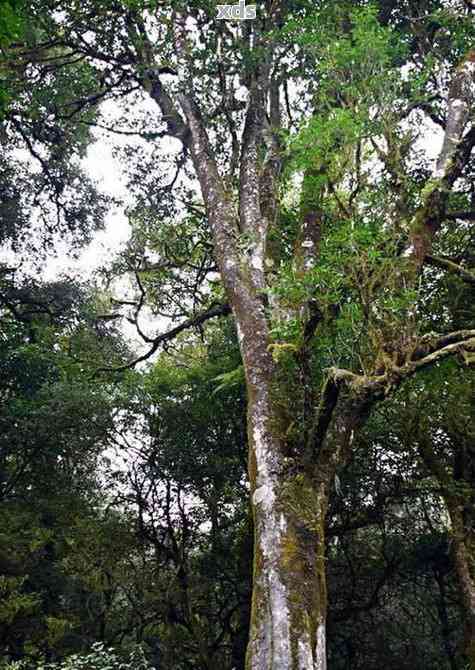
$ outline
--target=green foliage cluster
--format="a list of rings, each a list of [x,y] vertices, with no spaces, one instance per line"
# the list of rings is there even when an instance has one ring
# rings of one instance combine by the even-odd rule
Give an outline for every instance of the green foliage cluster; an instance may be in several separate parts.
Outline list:
[[[9,42],[14,39],[18,39],[21,33],[22,25],[22,20],[21,11],[24,6],[24,2],[21,0],[3,0],[0,7],[0,46],[8,45]]]
[[[294,156],[292,168],[301,169],[309,165],[322,170],[320,180],[338,180],[347,165],[349,148],[380,133],[383,126],[390,123],[390,118],[395,110],[395,103],[402,92],[402,81],[398,65],[406,59],[405,47],[390,28],[384,27],[378,22],[376,8],[372,6],[350,9],[344,3],[327,7],[305,20],[304,25],[290,21],[288,29],[294,39],[308,49],[315,60],[316,74],[318,78],[318,92],[315,99],[316,109],[309,122],[299,133],[290,146]],[[342,34],[335,40],[334,28],[341,23],[346,24]]]
[[[59,663],[39,663],[34,670],[148,670],[151,668],[148,661],[145,656],[143,650],[138,646],[129,652],[128,656],[118,655],[112,647],[106,647],[104,643],[100,642],[96,642],[91,645],[90,653],[70,655]],[[21,661],[15,661],[2,667],[2,670],[23,670],[32,667]]]
[[[23,0],[3,0],[0,4],[0,52],[3,56],[4,50],[8,49],[13,41],[21,39],[24,29],[24,22],[23,11],[25,4]],[[0,119],[1,119],[11,99],[11,95],[8,86],[7,82],[3,77],[3,66],[1,57],[0,59]]]

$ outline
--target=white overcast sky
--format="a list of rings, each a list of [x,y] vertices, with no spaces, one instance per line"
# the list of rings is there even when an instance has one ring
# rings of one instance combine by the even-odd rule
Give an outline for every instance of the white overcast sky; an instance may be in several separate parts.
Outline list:
[[[122,208],[114,207],[107,213],[105,230],[96,233],[91,244],[82,251],[78,260],[74,260],[65,254],[49,260],[44,271],[45,279],[52,279],[65,272],[80,273],[84,278],[93,274],[95,269],[105,264],[126,242],[130,233],[130,226]],[[125,181],[118,162],[112,155],[113,146],[106,133],[98,131],[96,133],[97,140],[88,147],[87,158],[82,162],[90,177],[98,183],[100,191],[109,195],[123,197],[125,190]]]

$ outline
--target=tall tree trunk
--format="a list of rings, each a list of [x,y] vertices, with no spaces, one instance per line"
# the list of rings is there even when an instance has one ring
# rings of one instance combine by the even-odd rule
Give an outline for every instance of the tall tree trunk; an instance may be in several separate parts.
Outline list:
[[[246,375],[248,402],[249,469],[255,537],[254,546],[253,588],[250,636],[245,670],[326,670],[325,638],[326,596],[324,553],[324,522],[327,500],[324,486],[316,490],[315,481],[288,455],[280,406],[279,391],[275,379],[276,365],[268,349],[270,340],[264,307],[260,293],[241,284],[233,299],[242,356]]]
[[[262,383],[251,389],[248,406],[251,487],[255,529],[254,578],[250,634],[246,670],[326,670],[325,633],[326,609],[326,589],[324,555],[324,520],[326,509],[326,497],[323,492],[319,493],[305,474],[292,472],[291,460],[284,456],[282,443],[277,434],[278,422],[270,397],[271,391],[268,384]]]

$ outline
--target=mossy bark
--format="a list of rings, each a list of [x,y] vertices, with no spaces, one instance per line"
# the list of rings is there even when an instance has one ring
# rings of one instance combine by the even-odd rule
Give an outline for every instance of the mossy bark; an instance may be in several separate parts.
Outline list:
[[[268,385],[262,384],[251,389],[248,411],[249,415],[250,472],[255,533],[252,611],[246,670],[326,670],[325,634],[326,601],[324,521],[326,510],[326,497],[305,474],[292,473],[276,428],[277,421]]]
[[[272,507],[263,505],[259,501],[255,506],[255,524],[254,583],[250,634],[246,670],[326,670],[326,636],[325,632],[326,616],[326,589],[323,533],[301,521],[296,515],[295,510],[286,502],[284,494]]]
[[[193,101],[182,96],[180,102],[190,130],[192,157],[200,183],[214,240],[214,250],[225,288],[235,319],[246,378],[248,401],[249,468],[255,533],[252,609],[246,670],[326,670],[325,638],[326,587],[325,581],[323,522],[327,501],[314,485],[294,472],[287,458],[286,441],[279,426],[281,410],[275,396],[276,365],[270,352],[271,339],[266,296],[265,258],[269,213],[262,215],[260,192],[261,176],[258,168],[260,119],[263,108],[259,86],[253,92],[243,136],[240,178],[239,217],[212,158],[208,137]],[[253,244],[243,249],[238,242],[244,234]]]

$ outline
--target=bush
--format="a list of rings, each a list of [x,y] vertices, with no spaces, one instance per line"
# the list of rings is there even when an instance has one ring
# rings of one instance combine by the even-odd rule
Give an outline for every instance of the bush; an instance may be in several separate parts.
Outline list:
[[[34,667],[29,663],[25,661],[14,661],[3,667],[2,670],[155,670],[149,663],[142,648],[137,646],[125,656],[118,653],[111,647],[107,648],[103,643],[93,643],[90,653],[84,654],[75,654],[68,657],[58,663],[40,663]]]

